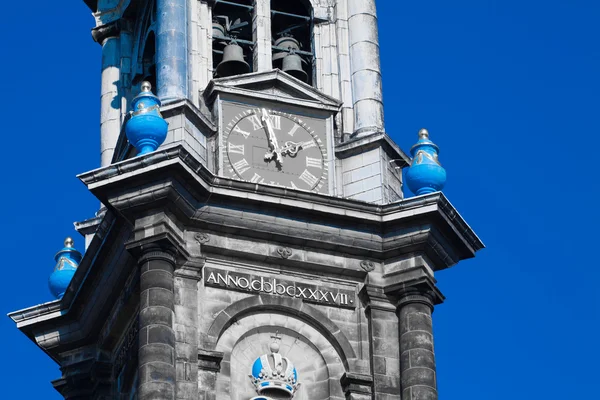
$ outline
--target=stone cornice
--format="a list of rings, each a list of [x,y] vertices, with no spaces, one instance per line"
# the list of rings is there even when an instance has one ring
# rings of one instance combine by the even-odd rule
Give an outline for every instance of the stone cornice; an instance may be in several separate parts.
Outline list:
[[[190,154],[185,145],[178,144],[169,146],[147,155],[130,159],[99,169],[78,176],[103,203],[109,204],[133,222],[136,212],[147,212],[148,207],[159,209],[167,207],[187,224],[196,220],[209,224],[226,225],[230,223],[238,229],[247,229],[254,232],[262,225],[240,217],[233,212],[221,215],[208,212],[206,206],[218,213],[218,209],[211,206],[211,200],[236,204],[242,203],[246,206],[277,209],[280,214],[302,214],[314,220],[329,221],[329,225],[339,226],[338,234],[335,238],[336,247],[350,254],[364,253],[363,256],[389,257],[396,252],[416,251],[427,246],[429,255],[437,265],[435,269],[447,268],[462,259],[471,257],[484,245],[441,192],[406,199],[399,202],[382,206],[351,200],[283,188],[238,181],[214,176]],[[303,230],[293,230],[282,221],[281,237],[292,236],[295,232],[310,239],[310,225]],[[274,235],[278,234],[276,224],[267,224],[264,229]],[[316,237],[314,241],[315,246],[328,237]],[[344,231],[350,235],[344,240]],[[356,230],[356,226],[362,226],[362,230]]]
[[[340,100],[336,99],[321,92],[309,85],[294,78],[278,69],[273,70],[246,74],[237,76],[217,79],[212,80],[203,93],[207,105],[211,106],[214,102],[218,94],[227,94],[247,97],[258,98],[279,103],[312,108],[334,112],[338,112],[342,104]],[[288,91],[289,95],[277,94],[264,89],[270,85],[273,87],[280,87],[284,93]]]
[[[336,156],[343,159],[354,155],[363,153],[377,147],[382,147],[394,162],[396,167],[403,168],[409,166],[411,161],[410,157],[406,155],[390,137],[385,132],[381,132],[375,134],[350,140],[336,145],[335,150]]]

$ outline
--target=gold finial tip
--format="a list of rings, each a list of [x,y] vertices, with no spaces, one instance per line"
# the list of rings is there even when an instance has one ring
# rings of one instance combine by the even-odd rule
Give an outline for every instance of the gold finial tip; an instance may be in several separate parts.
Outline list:
[[[424,128],[419,131],[419,138],[421,139],[425,139],[429,138],[429,133],[427,129]]]
[[[144,92],[150,92],[152,88],[152,87],[151,83],[147,81],[143,81],[141,84],[141,91]]]
[[[72,238],[71,237],[67,237],[64,242],[64,246],[67,247],[74,247],[74,242]]]

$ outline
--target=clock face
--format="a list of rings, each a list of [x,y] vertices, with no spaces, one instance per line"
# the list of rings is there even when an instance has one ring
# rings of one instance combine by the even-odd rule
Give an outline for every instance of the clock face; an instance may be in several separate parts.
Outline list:
[[[264,108],[244,110],[231,119],[224,129],[224,171],[226,176],[254,183],[267,184],[309,191],[320,192],[327,181],[328,172],[326,144],[302,118],[293,115]]]

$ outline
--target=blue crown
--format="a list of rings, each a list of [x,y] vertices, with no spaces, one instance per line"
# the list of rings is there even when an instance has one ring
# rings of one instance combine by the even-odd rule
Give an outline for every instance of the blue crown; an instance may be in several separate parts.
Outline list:
[[[286,357],[281,356],[278,352],[279,348],[279,343],[272,343],[270,347],[271,354],[266,354],[256,359],[253,365],[252,370],[251,380],[259,395],[267,395],[275,392],[284,393],[292,397],[300,385],[297,381],[297,373],[296,369],[290,360]]]

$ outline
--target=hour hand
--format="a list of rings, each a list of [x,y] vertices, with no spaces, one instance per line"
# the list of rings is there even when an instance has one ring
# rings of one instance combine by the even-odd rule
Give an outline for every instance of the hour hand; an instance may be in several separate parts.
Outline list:
[[[297,142],[287,141],[281,149],[280,151],[282,156],[288,155],[291,157],[295,157],[296,155],[302,147],[302,142]]]

